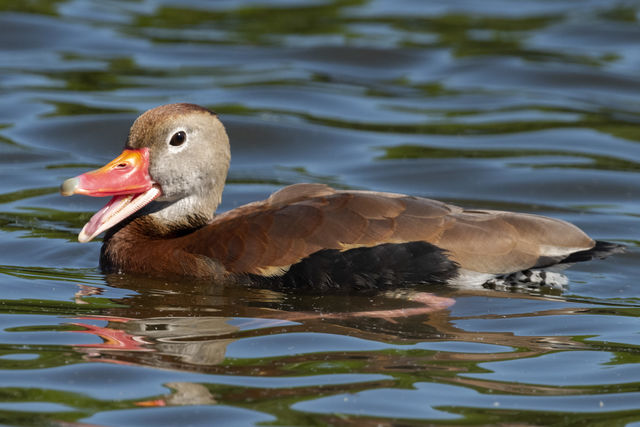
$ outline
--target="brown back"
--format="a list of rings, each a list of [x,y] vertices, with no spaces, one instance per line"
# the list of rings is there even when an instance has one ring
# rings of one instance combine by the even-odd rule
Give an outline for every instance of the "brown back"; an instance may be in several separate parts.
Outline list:
[[[284,188],[264,201],[252,203],[216,217],[211,224],[182,239],[181,247],[192,253],[203,255],[219,260],[229,272],[269,275],[280,275],[293,264],[321,249],[346,250],[359,247],[369,247],[384,243],[402,243],[414,241],[426,241],[447,251],[450,258],[465,269],[484,273],[501,274],[517,271],[564,258],[571,253],[593,247],[594,242],[578,228],[566,222],[541,216],[497,211],[469,210],[428,199],[388,193],[349,191],[337,191],[320,184],[298,184]]]

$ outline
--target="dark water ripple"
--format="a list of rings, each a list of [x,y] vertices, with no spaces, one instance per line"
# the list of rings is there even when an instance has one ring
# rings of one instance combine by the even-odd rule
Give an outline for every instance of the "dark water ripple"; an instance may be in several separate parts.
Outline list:
[[[0,423],[6,425],[210,425],[213,419],[224,425],[273,425],[576,424],[634,425],[640,422],[639,399],[638,277],[640,137],[640,1],[501,1],[342,0],[138,1],[33,0],[0,3]],[[96,269],[100,243],[78,244],[75,235],[103,200],[59,197],[57,187],[62,180],[110,160],[121,148],[131,121],[144,109],[179,100],[203,104],[221,114],[232,140],[233,159],[222,210],[264,197],[285,184],[318,181],[342,188],[373,189],[433,197],[467,206],[535,212],[572,221],[597,238],[629,244],[627,253],[606,260],[577,265],[567,272],[571,283],[565,292],[515,292],[426,287],[422,289],[457,301],[450,309],[390,321],[344,313],[405,306],[409,303],[390,296],[309,296],[158,280],[126,275],[105,276]]]

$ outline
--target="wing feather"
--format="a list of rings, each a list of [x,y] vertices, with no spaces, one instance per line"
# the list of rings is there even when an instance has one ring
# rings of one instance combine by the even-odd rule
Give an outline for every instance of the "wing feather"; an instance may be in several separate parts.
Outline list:
[[[494,211],[465,210],[459,207],[428,199],[395,194],[352,191],[337,191],[321,184],[297,184],[278,191],[265,201],[253,203],[218,216],[211,225],[193,233],[187,251],[219,260],[229,272],[255,274],[282,274],[292,265],[314,253],[324,249],[347,250],[360,247],[371,247],[386,243],[402,243],[416,241],[425,241],[444,249],[449,257],[463,268],[484,273],[502,274],[533,267],[541,257],[564,256],[576,251],[593,248],[593,241],[575,226],[560,220],[533,215]]]

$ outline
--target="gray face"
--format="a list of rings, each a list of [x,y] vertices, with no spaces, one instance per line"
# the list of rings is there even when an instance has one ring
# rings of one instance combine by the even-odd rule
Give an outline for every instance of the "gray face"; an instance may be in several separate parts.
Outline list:
[[[212,215],[220,200],[230,160],[229,142],[224,127],[215,115],[203,109],[179,109],[175,111],[176,107],[164,106],[165,111],[151,110],[140,117],[133,125],[127,145],[133,148],[149,147],[150,151],[149,173],[153,181],[160,185],[163,195],[156,200],[156,216],[176,222],[181,216],[197,214],[208,217]]]

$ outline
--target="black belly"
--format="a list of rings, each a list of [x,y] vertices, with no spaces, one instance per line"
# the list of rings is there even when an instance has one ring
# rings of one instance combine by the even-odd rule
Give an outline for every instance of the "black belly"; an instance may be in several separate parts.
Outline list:
[[[332,291],[357,292],[384,290],[406,285],[425,283],[442,284],[455,277],[459,269],[456,263],[448,259],[444,250],[426,242],[419,241],[399,244],[384,244],[373,247],[357,248],[345,251],[333,250],[320,250],[290,267],[286,274],[276,277],[252,277],[253,281],[265,287],[287,290],[298,289],[321,292]]]

